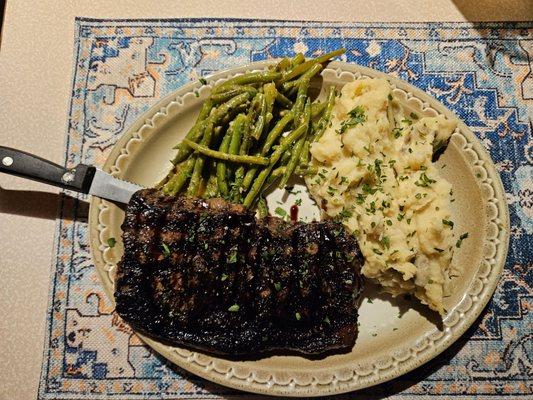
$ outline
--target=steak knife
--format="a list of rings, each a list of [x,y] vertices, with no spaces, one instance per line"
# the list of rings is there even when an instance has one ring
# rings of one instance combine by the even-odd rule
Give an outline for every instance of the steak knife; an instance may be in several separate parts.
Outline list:
[[[9,174],[33,180],[70,190],[99,197],[109,200],[127,204],[134,193],[142,188],[141,186],[121,180],[93,166],[79,164],[73,168],[68,169],[49,161],[28,153],[8,147],[0,146],[0,172]]]

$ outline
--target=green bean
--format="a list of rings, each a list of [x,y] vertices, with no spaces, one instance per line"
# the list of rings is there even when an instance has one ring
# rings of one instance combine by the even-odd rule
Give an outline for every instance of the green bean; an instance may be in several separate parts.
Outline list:
[[[284,166],[288,163],[291,157],[292,153],[292,149],[288,149],[282,156],[279,162],[279,165]]]
[[[257,110],[251,107],[247,116],[245,122],[243,126],[243,138],[239,150],[239,155],[246,155],[252,145],[250,132],[253,119]],[[231,198],[233,202],[240,202],[242,195],[242,185],[245,173],[245,167],[240,165],[235,172],[234,180],[233,185],[231,192]]]
[[[250,103],[246,102],[241,104],[234,108],[228,113],[218,122],[220,125],[224,125],[228,124],[235,119],[236,115],[237,115],[248,110]]]
[[[305,61],[305,57],[303,53],[299,52],[292,58],[291,63],[291,67],[295,67],[295,66],[300,64],[304,62]]]
[[[163,192],[168,195],[174,195],[178,194],[187,180],[188,180],[195,165],[196,157],[193,156],[186,160],[182,167],[177,172],[163,187]]]
[[[246,85],[234,85],[228,87],[226,91],[219,93],[211,95],[211,100],[214,104],[218,104],[226,101],[237,95],[247,92],[251,94],[252,96],[256,94],[257,90],[254,87]]]
[[[242,137],[244,131],[246,126],[247,118],[244,114],[239,114],[234,121],[233,132],[232,138],[230,144],[229,153],[235,155],[239,154]],[[234,168],[231,165],[227,172],[229,176],[233,175]]]
[[[210,149],[208,147],[186,140],[188,145],[198,152],[208,157],[231,162],[249,164],[266,165],[270,162],[268,158],[259,156],[239,155],[230,154]]]
[[[251,133],[253,129],[253,123],[256,119],[258,113],[260,112],[261,104],[263,102],[264,94],[262,93],[257,93],[253,99],[248,111],[247,118],[247,126],[241,146],[239,154],[243,155],[247,154],[252,144],[253,137]]]
[[[212,93],[217,94],[227,90],[227,88],[233,85],[245,85],[250,84],[271,82],[280,79],[282,73],[271,71],[262,71],[258,72],[254,72],[246,73],[242,75],[234,77],[219,85],[214,88]]]
[[[240,166],[235,172],[233,186],[231,192],[231,198],[233,202],[240,202],[242,198],[243,185],[243,181],[245,176],[245,170],[244,166]]]
[[[312,166],[306,167],[299,166],[295,169],[294,173],[298,175],[313,175],[317,173],[318,171],[317,167]],[[287,167],[285,166],[279,166],[279,167],[273,170],[271,174],[272,177],[277,178],[282,177],[285,172]]]
[[[202,179],[202,174],[203,168],[205,161],[205,155],[199,154],[196,158],[193,171],[191,177],[187,191],[187,196],[197,196],[199,193],[200,184]],[[218,109],[208,117],[203,137],[201,143],[203,146],[209,146],[211,139],[212,134],[214,130],[214,126],[215,114],[217,114]],[[187,139],[183,139],[184,144],[194,149],[194,147],[199,145]]]
[[[292,111],[290,111],[282,117],[276,124],[269,133],[265,141],[261,150],[261,155],[266,155],[271,148],[274,143],[282,133],[284,128],[293,120],[294,114]]]
[[[246,122],[247,118],[244,114],[239,114],[236,118],[233,123],[233,133],[230,144],[229,149],[229,153],[235,155],[239,154],[239,152],[243,131],[244,126]]]
[[[260,99],[259,102],[259,114],[255,123],[253,129],[251,133],[251,137],[258,141],[262,133],[266,120],[267,105],[267,101],[266,97],[264,93],[259,93],[258,95]]]
[[[327,103],[318,101],[311,104],[311,116],[312,118],[316,118],[317,116],[321,115],[324,110],[326,106],[326,104]]]
[[[259,140],[262,135],[264,131],[268,126],[273,117],[272,113],[275,99],[277,92],[275,85],[272,83],[268,83],[263,86],[263,92],[264,94],[261,98],[260,110],[259,115],[251,135],[255,140]]]
[[[283,92],[287,92],[291,90],[293,88],[298,86],[300,82],[299,78],[298,80],[294,80],[286,82],[281,85],[281,89]]]
[[[283,58],[277,63],[275,67],[275,71],[281,72],[291,67],[291,61],[289,58],[285,57],[286,58]]]
[[[200,121],[207,119],[207,118],[210,114],[213,107],[212,101],[208,98],[209,99],[206,99],[202,105],[201,109],[197,118],[197,122]]]
[[[190,181],[189,180],[189,185],[186,192],[187,196],[192,197],[197,195],[202,177],[201,178],[204,162],[205,164],[205,157],[199,155],[196,159]]]
[[[293,126],[298,126],[302,123],[301,118],[306,102],[308,98],[307,93],[311,77],[318,73],[322,68],[321,64],[316,64],[303,75],[302,76],[300,84],[298,88],[298,92],[297,97],[295,104],[293,108],[294,113],[294,117]]]
[[[305,127],[305,134],[301,137],[293,148],[293,152],[289,161],[287,165],[286,170],[278,186],[278,187],[283,188],[287,183],[289,179],[294,171],[300,160],[300,155],[303,149],[306,139],[306,135],[309,129],[309,124],[311,116],[311,104],[309,98],[306,103],[303,115],[303,124],[301,125]]]
[[[309,60],[302,63],[293,67],[290,71],[284,74],[277,82],[277,84],[282,84],[296,77],[301,75],[315,65],[325,62],[334,57],[345,53],[345,49],[343,48],[323,55],[314,59]]]
[[[268,216],[269,214],[268,207],[265,198],[261,196],[258,201],[257,206],[257,210],[260,218],[264,218]]]
[[[307,137],[306,140],[304,142],[302,150],[300,154],[300,156],[298,164],[300,165],[304,165],[308,163],[309,150],[310,146],[310,141]]]
[[[229,113],[231,110],[236,108],[247,101],[252,97],[252,94],[248,92],[244,92],[234,97],[228,101],[219,106],[211,116],[209,117],[213,119],[213,124],[215,125],[223,119],[225,115]]]
[[[218,197],[220,194],[218,190],[216,170],[216,164],[212,159],[211,162],[208,169],[209,169],[209,177],[208,177],[203,197],[205,198],[209,198]]]
[[[199,127],[198,125],[205,121],[210,114],[212,109],[213,109],[213,105],[212,101],[208,97],[204,102],[199,113],[194,125],[189,131],[185,137],[190,140],[194,140],[193,138],[197,135],[197,131]],[[179,149],[181,145],[181,142],[175,146],[174,149]],[[203,126],[202,129],[203,132]]]
[[[195,142],[199,141],[202,135],[205,128],[205,121],[209,116],[213,107],[213,102],[209,99],[205,100],[195,123],[189,131],[186,136],[186,138]],[[184,146],[181,142],[174,147],[174,149],[178,149],[178,153],[172,161],[174,165],[186,159],[190,155],[192,151],[186,146]]]
[[[226,178],[226,163],[222,161],[218,161],[216,167],[216,173],[218,190],[222,196],[228,196],[229,190]],[[232,137],[232,131],[233,129],[230,125],[230,127],[225,135],[219,148],[219,151],[224,153],[228,152],[230,144]]]
[[[286,108],[290,108],[293,106],[293,102],[290,100],[284,95],[278,91],[276,95],[276,102],[280,104],[282,106]]]
[[[274,103],[278,92],[274,83],[268,83],[263,86],[266,102],[266,110],[265,129],[267,129],[273,117],[273,113]]]
[[[260,152],[258,155],[265,156],[271,148],[274,143],[278,138],[282,134],[283,130],[288,123],[292,121],[293,117],[292,110],[283,117],[283,118],[279,120],[271,131],[270,131]],[[243,180],[242,185],[244,191],[248,190],[258,170],[258,167],[251,167],[246,173]]]
[[[206,100],[203,105],[198,119],[206,117],[208,114],[207,109],[209,108],[210,115],[206,119],[196,123],[185,138],[196,143],[197,143],[204,133],[209,124],[215,125],[221,122],[231,111],[236,110],[243,104],[251,98],[252,94],[248,92],[246,92],[232,98],[215,109],[212,108],[212,103],[210,99]],[[176,164],[184,160],[192,153],[192,149],[183,142],[178,145],[179,151],[175,158],[171,161]]]
[[[332,111],[335,104],[336,92],[336,88],[333,86],[331,86],[328,93],[328,97],[326,102],[326,106],[323,114],[319,121],[318,120],[317,128],[312,137],[311,141],[318,141],[322,136],[325,130],[329,124],[331,119]]]
[[[301,126],[292,131],[289,135],[281,140],[279,145],[271,156],[269,166],[260,172],[246,196],[243,202],[243,205],[248,208],[252,205],[256,196],[260,193],[261,189],[273,168],[279,160],[284,152],[302,135],[306,132],[306,128],[303,124]]]

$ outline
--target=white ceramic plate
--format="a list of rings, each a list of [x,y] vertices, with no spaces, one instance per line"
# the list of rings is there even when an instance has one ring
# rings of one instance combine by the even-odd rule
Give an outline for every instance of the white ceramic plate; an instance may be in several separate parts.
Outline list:
[[[453,293],[444,303],[448,313],[438,328],[434,315],[417,303],[380,295],[375,287],[367,289],[360,311],[360,330],[354,349],[349,353],[312,361],[297,356],[275,356],[256,361],[239,362],[226,360],[161,344],[144,336],[139,335],[148,345],[179,366],[195,374],[220,384],[247,391],[273,395],[296,396],[317,396],[346,392],[374,385],[399,376],[423,364],[440,353],[458,339],[477,318],[492,295],[502,270],[507,252],[509,229],[508,211],[500,178],[489,156],[480,143],[464,123],[460,123],[438,164],[446,164],[442,174],[453,184],[456,201],[452,203],[456,232],[469,232],[470,236],[454,256],[453,262],[462,272],[460,277],[452,279]],[[203,101],[209,94],[213,83],[247,71],[264,69],[273,61],[256,63],[215,74],[207,79],[208,84],[190,83],[161,100],[137,121],[116,144],[103,168],[115,176],[150,187],[164,177],[171,166],[169,161],[176,151],[171,149],[191,127]],[[91,202],[89,223],[92,254],[107,295],[113,300],[114,271],[123,251],[120,228],[124,215],[121,209],[109,202],[94,197]],[[402,81],[371,69],[341,62],[333,62],[322,72],[324,93],[330,85],[341,85],[362,76],[386,77],[394,88],[395,97],[409,110],[423,116],[442,114],[449,118],[456,117],[441,104],[420,90]],[[305,201],[301,209],[304,215],[313,215],[316,211],[310,201]],[[111,249],[106,244],[109,237],[117,238],[117,245]],[[270,195],[279,198],[282,193],[274,193]],[[293,202],[288,199],[286,208]],[[274,200],[269,205],[278,206]]]

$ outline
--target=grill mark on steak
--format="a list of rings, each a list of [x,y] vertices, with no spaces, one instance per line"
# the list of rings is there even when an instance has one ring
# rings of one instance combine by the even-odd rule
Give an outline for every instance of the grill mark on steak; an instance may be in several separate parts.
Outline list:
[[[206,200],[180,197],[166,197],[153,188],[136,192],[129,205],[123,225],[124,255],[118,266],[115,295],[117,312],[136,329],[163,342],[230,358],[251,359],[271,354],[297,354],[313,358],[352,350],[357,334],[358,303],[362,289],[361,270],[363,259],[354,238],[338,223],[331,221],[306,223],[288,222],[271,216],[258,221],[253,213],[236,204],[217,199]],[[238,305],[238,311],[228,311],[234,305]]]

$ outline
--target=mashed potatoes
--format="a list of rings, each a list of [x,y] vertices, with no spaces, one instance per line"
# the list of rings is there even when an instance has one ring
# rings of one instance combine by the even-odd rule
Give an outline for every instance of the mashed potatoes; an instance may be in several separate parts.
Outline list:
[[[454,244],[450,207],[452,188],[431,162],[435,146],[448,140],[457,124],[441,116],[420,118],[412,113],[408,115],[394,99],[388,81],[384,79],[362,79],[345,85],[336,101],[330,125],[319,140],[311,145],[312,164],[318,167],[318,174],[305,177],[308,188],[328,216],[340,218],[346,227],[356,235],[365,260],[362,274],[381,285],[390,294],[411,293],[432,309],[443,314],[443,292],[448,279],[448,272]]]

